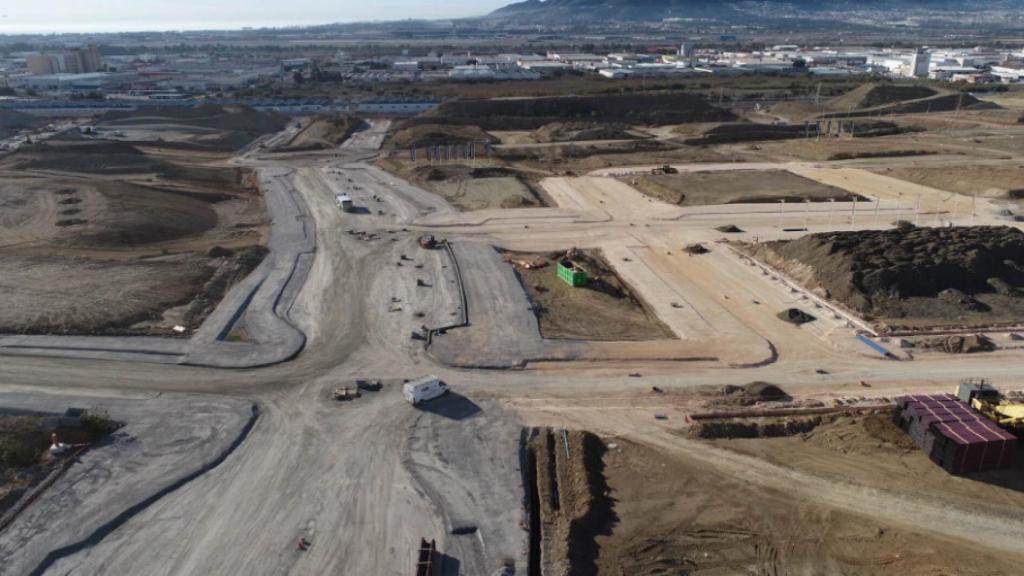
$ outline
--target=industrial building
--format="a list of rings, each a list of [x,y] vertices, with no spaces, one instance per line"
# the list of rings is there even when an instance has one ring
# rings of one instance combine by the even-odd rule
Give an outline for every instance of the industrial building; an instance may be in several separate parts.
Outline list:
[[[55,74],[61,72],[61,61],[57,56],[53,55],[40,53],[31,55],[26,58],[26,65],[30,74],[37,75],[42,75]]]
[[[85,47],[65,49],[63,56],[64,62],[63,72],[70,74],[85,74],[99,72],[103,67],[103,61],[98,48],[94,45],[89,45]]]

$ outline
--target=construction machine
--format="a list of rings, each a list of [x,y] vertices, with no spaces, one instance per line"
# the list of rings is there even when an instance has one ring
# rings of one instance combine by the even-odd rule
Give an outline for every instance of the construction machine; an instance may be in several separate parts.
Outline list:
[[[958,399],[966,403],[997,424],[1019,436],[1024,435],[1024,402],[1007,398],[986,379],[972,379],[962,380],[956,391]]]

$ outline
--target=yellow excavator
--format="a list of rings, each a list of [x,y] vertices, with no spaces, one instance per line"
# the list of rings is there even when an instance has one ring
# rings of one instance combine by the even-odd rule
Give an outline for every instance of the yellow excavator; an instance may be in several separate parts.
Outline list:
[[[1024,402],[1008,399],[986,379],[964,379],[959,385],[956,392],[958,398],[972,407],[1000,426],[1020,436],[1024,436]]]

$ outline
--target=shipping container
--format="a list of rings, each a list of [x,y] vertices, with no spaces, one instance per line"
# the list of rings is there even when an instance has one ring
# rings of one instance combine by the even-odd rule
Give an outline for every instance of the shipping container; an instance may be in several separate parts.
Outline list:
[[[959,474],[1006,468],[1012,465],[1017,446],[1017,438],[997,426],[978,411],[960,401],[956,396],[947,394],[930,396],[908,396],[897,398],[897,410],[894,420],[911,438],[914,443],[931,459],[951,473]]]

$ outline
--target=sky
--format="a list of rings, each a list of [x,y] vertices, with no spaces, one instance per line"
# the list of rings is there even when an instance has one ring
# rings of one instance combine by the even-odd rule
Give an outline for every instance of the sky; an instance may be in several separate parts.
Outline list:
[[[420,18],[432,19],[481,15],[511,2],[511,0],[194,0],[0,0],[0,33],[97,32],[220,29],[238,29],[244,27],[309,25],[342,22]]]

